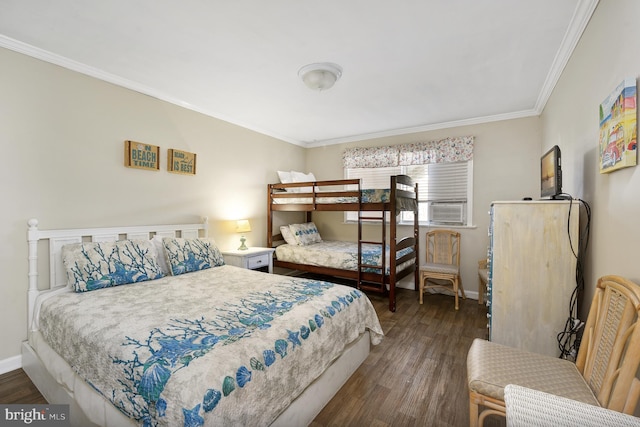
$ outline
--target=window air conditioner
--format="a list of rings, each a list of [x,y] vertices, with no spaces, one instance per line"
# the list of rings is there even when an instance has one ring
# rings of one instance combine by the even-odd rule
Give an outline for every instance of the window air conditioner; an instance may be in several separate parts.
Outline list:
[[[465,221],[465,215],[466,211],[465,207],[465,203],[431,203],[429,206],[429,222],[436,224],[464,225]]]

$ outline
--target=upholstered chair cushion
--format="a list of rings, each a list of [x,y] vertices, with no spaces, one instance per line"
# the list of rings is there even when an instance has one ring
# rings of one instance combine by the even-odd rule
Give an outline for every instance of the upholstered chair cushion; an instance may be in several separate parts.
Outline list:
[[[473,392],[504,401],[504,390],[507,384],[514,384],[593,405],[600,406],[598,401],[573,362],[561,359],[529,352],[480,339],[475,339],[469,351],[467,358],[467,371],[469,388]]]

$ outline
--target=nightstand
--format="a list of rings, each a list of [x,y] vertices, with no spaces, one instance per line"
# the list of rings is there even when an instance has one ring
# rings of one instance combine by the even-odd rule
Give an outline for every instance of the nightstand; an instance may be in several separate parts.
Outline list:
[[[222,251],[223,256],[226,264],[248,269],[264,271],[269,273],[273,273],[273,254],[275,248],[251,247],[246,250],[238,250]]]

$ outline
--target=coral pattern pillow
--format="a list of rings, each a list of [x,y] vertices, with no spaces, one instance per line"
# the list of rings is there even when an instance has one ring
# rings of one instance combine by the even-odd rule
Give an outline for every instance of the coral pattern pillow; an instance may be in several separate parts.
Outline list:
[[[298,224],[293,224],[289,225],[290,231],[294,235],[298,245],[305,246],[310,244],[322,242],[322,240],[318,230],[316,226],[312,221],[308,223]]]
[[[151,242],[146,240],[122,240],[111,242],[92,242],[71,244],[63,246],[62,255],[69,282],[76,292],[83,292],[126,284],[156,279],[164,276],[157,262],[154,249]]]
[[[190,272],[197,271],[214,267],[224,265],[224,259],[213,239],[203,238],[190,239],[176,238],[163,238],[163,244],[165,251],[165,255],[172,275],[178,275]]]

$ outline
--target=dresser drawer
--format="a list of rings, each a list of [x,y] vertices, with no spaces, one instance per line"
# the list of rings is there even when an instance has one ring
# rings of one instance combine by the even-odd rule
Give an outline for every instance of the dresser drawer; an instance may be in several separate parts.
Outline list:
[[[253,256],[248,258],[247,263],[248,263],[247,268],[250,269],[255,269],[267,266],[269,266],[269,258],[272,254],[261,254],[263,255]]]

